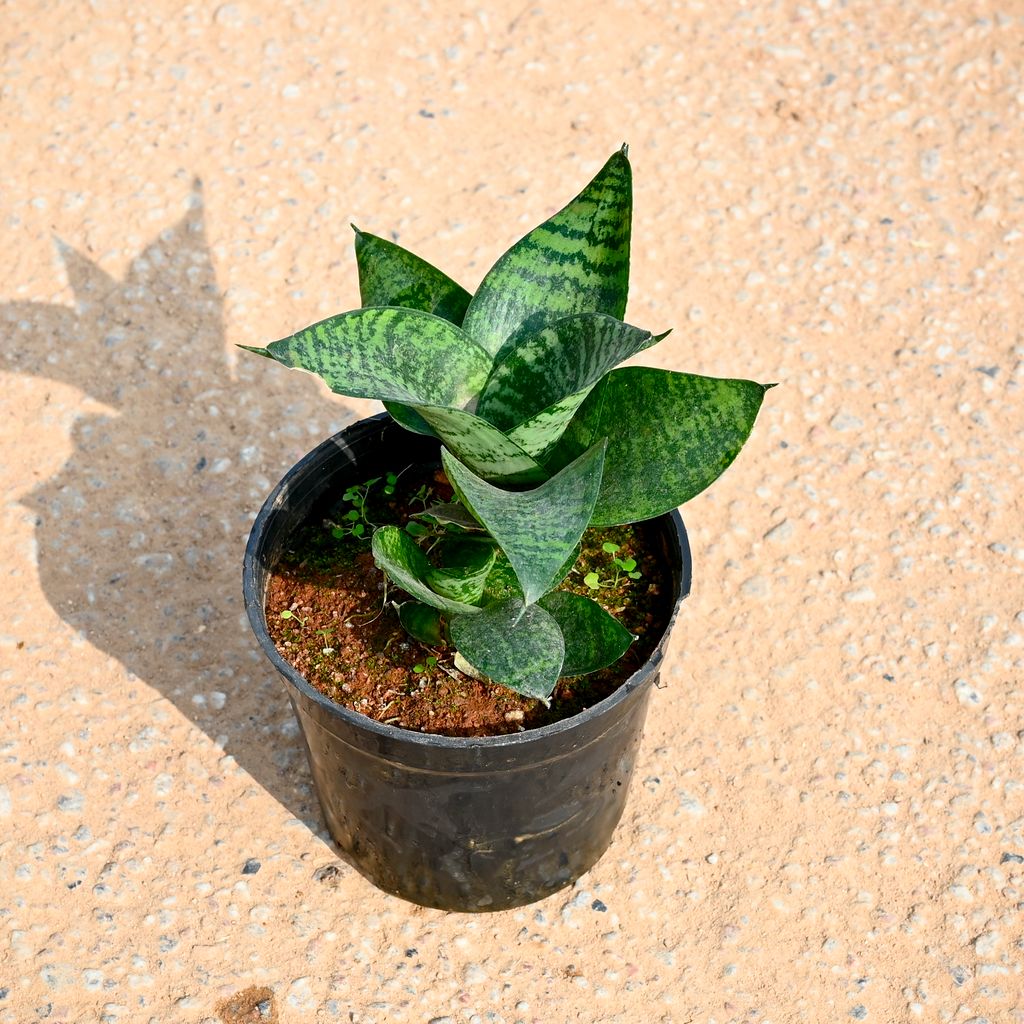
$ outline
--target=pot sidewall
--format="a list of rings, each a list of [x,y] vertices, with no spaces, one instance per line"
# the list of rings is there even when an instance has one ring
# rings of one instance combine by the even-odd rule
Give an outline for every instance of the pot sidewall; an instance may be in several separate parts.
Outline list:
[[[415,462],[439,463],[438,440],[409,433],[384,414],[355,424],[321,444],[287,473],[268,499],[252,527],[242,576],[247,615],[262,649],[284,678],[304,739],[317,792],[331,835],[353,865],[382,889],[425,906],[462,911],[497,910],[530,903],[572,883],[601,857],[622,814],[641,740],[648,701],[680,603],[690,589],[690,557],[685,531],[677,512],[656,521],[673,577],[673,614],[659,644],[647,662],[606,699],[574,717],[541,728],[504,736],[469,738],[431,735],[387,726],[335,704],[312,687],[277,651],[267,631],[264,604],[268,577],[295,531],[316,517],[350,485]]]

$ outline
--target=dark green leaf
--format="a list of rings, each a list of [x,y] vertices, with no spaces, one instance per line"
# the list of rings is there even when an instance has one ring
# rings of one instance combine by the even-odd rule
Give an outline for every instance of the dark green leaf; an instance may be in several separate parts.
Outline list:
[[[624,149],[614,154],[584,190],[558,213],[513,245],[488,272],[469,305],[462,325],[493,356],[512,333],[528,322],[535,330],[557,318],[581,312],[596,311],[621,319],[625,311],[627,294],[632,200],[631,169]]]
[[[431,313],[457,325],[461,323],[470,299],[469,293],[439,270],[399,245],[374,235],[360,231],[352,225],[356,233],[355,248],[359,276],[361,303],[364,307],[403,307]],[[415,432],[434,437],[434,432],[416,412],[398,402],[384,402],[385,406],[397,422]]]
[[[399,619],[402,625],[409,634],[416,639],[431,646],[437,646],[443,642],[440,610],[416,601],[407,601],[398,606]]]
[[[495,561],[496,547],[490,540],[470,537],[447,537],[431,555],[437,567],[428,572],[425,580],[435,592],[445,597],[468,604],[476,604],[482,596],[486,579]]]
[[[410,308],[434,314],[457,325],[461,324],[471,297],[468,292],[437,268],[395,243],[360,230],[353,225],[362,307],[390,306]]]
[[[499,549],[494,563],[487,578],[480,603],[485,606],[503,601],[512,597],[522,600],[523,594],[515,571],[505,554]],[[557,588],[568,575],[578,559],[581,551],[579,544],[573,550],[550,584],[549,589]]]
[[[478,401],[476,413],[503,430],[507,430],[592,386],[621,362],[648,346],[653,337],[650,332],[631,326],[604,314],[589,312],[561,318],[536,332],[517,331],[499,353]],[[562,427],[571,419],[572,409],[564,417]]]
[[[532,604],[549,589],[578,543],[592,515],[600,486],[605,444],[602,440],[551,479],[533,490],[513,492],[494,487],[469,470],[446,451],[442,450],[442,461],[450,482],[460,500],[477,518],[502,548],[516,572],[527,604]]]
[[[447,598],[434,592],[425,581],[433,569],[425,555],[410,536],[397,526],[386,526],[375,530],[372,539],[372,552],[377,565],[384,570],[395,584],[419,601],[449,614],[475,614],[480,610],[474,606]]]
[[[444,443],[460,460],[485,479],[510,487],[533,485],[547,479],[549,475],[540,464],[500,430],[474,414],[460,409],[416,406],[416,411],[427,421]]]
[[[609,439],[604,474],[591,525],[608,526],[641,521],[673,509],[705,489],[731,464],[749,435],[767,387],[748,380],[719,379],[650,368],[625,367],[611,372],[588,396],[547,461],[548,469],[557,469],[602,438]]]
[[[491,358],[459,328],[438,317],[424,312],[390,307],[359,309],[330,318],[267,346],[266,354],[287,366],[308,370],[323,378],[332,391],[344,395],[415,404],[460,407],[475,396],[480,389],[490,368]]]
[[[399,402],[383,401],[385,408],[396,422],[403,427],[411,431],[428,436],[437,437],[436,433],[430,425],[413,409]]]
[[[562,670],[564,676],[583,675],[605,667],[617,661],[633,642],[634,636],[597,603],[589,598],[564,591],[554,591],[541,599],[539,603],[556,621],[564,637],[565,655]]]
[[[474,616],[454,616],[449,625],[453,642],[461,654],[476,669],[489,678],[527,696],[545,700],[550,696],[561,673],[564,654],[564,642],[558,625],[548,612],[536,605],[524,607],[521,601],[510,599],[502,603],[491,606]]]

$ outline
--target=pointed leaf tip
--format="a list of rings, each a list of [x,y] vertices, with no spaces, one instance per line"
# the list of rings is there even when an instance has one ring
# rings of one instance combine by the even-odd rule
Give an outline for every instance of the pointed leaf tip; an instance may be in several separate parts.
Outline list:
[[[452,323],[425,311],[372,305],[324,320],[268,347],[272,356],[285,365],[318,374],[336,394],[416,405],[461,406],[481,388],[490,367],[490,357]]]
[[[711,484],[731,464],[749,435],[764,395],[764,386],[751,381],[713,378],[646,367],[624,367],[610,372],[585,400],[557,446],[545,461],[552,471],[600,437],[609,440],[601,488],[590,526],[610,526],[652,518],[685,502]]]
[[[620,320],[626,309],[632,203],[631,172],[627,158],[617,151],[573,200],[507,250],[484,277],[465,314],[464,327],[491,355],[496,355],[512,334],[527,325],[535,331],[560,317],[587,312],[602,312]]]
[[[485,527],[507,556],[519,581],[526,603],[532,605],[550,589],[569,555],[573,552],[591,518],[598,496],[607,441],[603,438],[561,471],[534,490],[513,492],[492,486],[452,456],[446,449],[442,449],[442,464],[457,496]]]
[[[623,142],[621,146],[619,151],[622,155],[628,159],[629,149],[628,143]]]
[[[459,653],[478,671],[525,696],[546,701],[554,689],[560,674],[565,652],[565,643],[556,620],[544,609],[536,605],[525,607],[520,600],[513,598],[492,606],[473,616],[458,615],[450,620],[451,637]]]

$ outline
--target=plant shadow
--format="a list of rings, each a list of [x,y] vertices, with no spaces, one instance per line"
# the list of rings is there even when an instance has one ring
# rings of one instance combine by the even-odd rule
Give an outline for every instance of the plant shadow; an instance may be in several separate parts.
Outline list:
[[[254,486],[268,433],[260,406],[267,403],[256,383],[231,380],[225,349],[221,302],[206,238],[198,183],[188,212],[176,225],[160,233],[134,260],[124,280],[116,280],[74,249],[60,246],[76,307],[30,302],[0,303],[0,369],[73,385],[114,412],[80,414],[73,427],[73,452],[59,472],[19,499],[35,516],[39,576],[46,598],[58,615],[90,644],[116,659],[127,671],[168,698],[180,712],[220,744],[252,778],[295,816],[320,829],[322,820],[287,696],[250,634],[242,615],[241,563],[251,510],[262,500]],[[288,382],[294,411],[317,402],[316,388],[302,379]]]

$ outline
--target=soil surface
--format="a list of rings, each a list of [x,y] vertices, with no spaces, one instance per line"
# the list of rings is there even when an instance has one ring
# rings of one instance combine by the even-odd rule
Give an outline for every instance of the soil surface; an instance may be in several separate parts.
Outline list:
[[[652,654],[671,614],[671,577],[652,532],[642,525],[587,530],[575,565],[559,588],[592,597],[638,638],[614,665],[587,675],[560,679],[548,705],[493,682],[473,678],[456,669],[451,645],[429,646],[411,637],[400,624],[395,605],[409,598],[375,566],[369,539],[375,527],[391,523],[404,527],[429,505],[451,501],[451,488],[440,469],[396,467],[393,486],[384,477],[350,500],[341,500],[327,516],[301,533],[270,577],[267,596],[268,630],[278,650],[320,692],[353,711],[399,728],[455,736],[499,735],[542,726],[572,716],[610,695]],[[635,560],[634,579],[614,563]],[[613,553],[605,545],[618,545]]]

